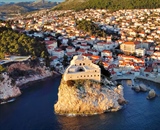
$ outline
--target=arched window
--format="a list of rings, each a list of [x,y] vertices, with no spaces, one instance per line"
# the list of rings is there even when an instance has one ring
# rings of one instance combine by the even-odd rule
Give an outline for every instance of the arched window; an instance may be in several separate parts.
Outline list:
[[[79,65],[81,66],[81,62]]]
[[[85,65],[85,63],[82,64]]]

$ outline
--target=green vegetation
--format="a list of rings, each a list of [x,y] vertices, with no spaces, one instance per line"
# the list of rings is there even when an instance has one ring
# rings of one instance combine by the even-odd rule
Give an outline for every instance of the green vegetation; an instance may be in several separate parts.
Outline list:
[[[12,30],[7,28],[1,27],[0,30],[0,59],[3,59],[5,54],[17,55],[26,56],[30,55],[33,56],[46,58],[48,57],[48,53],[44,43],[43,43],[36,39],[29,37],[26,35],[22,33],[18,33]]]
[[[84,19],[80,21],[76,21],[77,29],[82,30],[86,32],[88,32],[89,35],[93,35],[97,36],[106,37],[107,35],[104,30],[100,30],[100,27],[99,29],[98,24],[97,26],[94,22],[85,20],[86,19]]]
[[[4,68],[1,64],[0,66],[0,73],[4,72],[5,70],[6,72],[6,68]]]
[[[81,1],[83,0],[76,0],[72,1],[66,0],[66,1],[55,7],[55,9],[71,9],[75,10],[92,9],[90,8],[95,9],[108,9],[112,11],[118,10],[121,9],[140,9],[149,8],[147,9],[152,8],[159,8],[160,6],[160,0],[87,0],[84,2]]]

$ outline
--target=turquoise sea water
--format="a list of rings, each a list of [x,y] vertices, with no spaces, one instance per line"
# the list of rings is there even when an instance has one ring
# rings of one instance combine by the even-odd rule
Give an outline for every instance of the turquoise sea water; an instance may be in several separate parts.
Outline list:
[[[0,105],[0,130],[158,130],[160,126],[160,96],[152,100],[146,100],[147,93],[138,93],[134,92],[131,88],[131,80],[126,80],[121,82],[124,87],[124,97],[129,103],[123,107],[120,111],[109,113],[100,114],[100,115],[80,117],[70,117],[55,115],[53,107],[57,100],[58,87],[60,82],[61,77],[56,77],[58,78],[51,79],[30,85],[28,88],[23,89],[21,96],[17,98],[14,102],[6,104]],[[142,82],[151,87],[154,88],[158,95],[160,95],[160,85],[147,81],[137,81],[138,84]]]

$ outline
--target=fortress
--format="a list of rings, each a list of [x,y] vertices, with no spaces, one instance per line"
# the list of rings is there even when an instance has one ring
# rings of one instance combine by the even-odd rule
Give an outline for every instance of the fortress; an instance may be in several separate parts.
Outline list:
[[[64,74],[64,80],[66,81],[70,80],[85,79],[92,79],[98,81],[102,80],[101,79],[101,71],[98,65],[92,63],[92,62],[88,57],[80,55],[75,55],[77,56],[74,56],[70,63],[69,67],[66,70]]]

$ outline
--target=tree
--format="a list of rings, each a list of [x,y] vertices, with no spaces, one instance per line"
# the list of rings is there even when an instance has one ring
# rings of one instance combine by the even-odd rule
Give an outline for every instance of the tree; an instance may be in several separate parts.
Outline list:
[[[0,66],[0,73],[4,72],[5,70],[6,72],[6,68],[4,68],[1,64]]]
[[[40,41],[38,41],[42,39],[35,39],[27,36],[27,35],[19,33],[7,28],[1,27],[0,28],[0,59],[3,59],[5,53],[10,53],[12,56],[12,54],[16,55],[20,55],[25,56],[30,55],[39,57],[42,56],[46,58],[49,56],[48,51],[47,53],[47,48],[45,47],[45,43],[43,43]]]
[[[68,61],[68,56],[66,55],[64,55],[63,59],[63,63],[62,63],[65,67],[69,64],[67,63]]]
[[[105,69],[103,64],[100,60],[97,64],[100,68],[101,70],[101,74],[105,75],[106,77],[110,77],[111,75],[111,73],[107,70]]]
[[[43,58],[47,58],[46,57],[45,51],[42,51],[41,53],[41,57]]]

